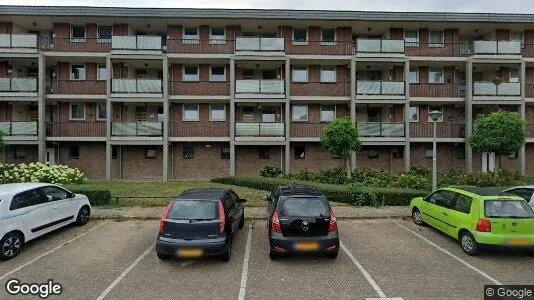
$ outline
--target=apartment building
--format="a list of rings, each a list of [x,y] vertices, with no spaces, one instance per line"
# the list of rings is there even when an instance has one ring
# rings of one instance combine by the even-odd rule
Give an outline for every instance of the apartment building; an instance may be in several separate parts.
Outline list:
[[[399,172],[415,165],[431,167],[433,124],[427,115],[430,110],[443,110],[443,119],[436,122],[439,170],[453,169],[472,171],[491,170],[496,162],[491,154],[474,152],[465,141],[472,132],[472,122],[477,115],[503,109],[517,112],[529,123],[528,140],[522,150],[504,159],[504,166],[534,177],[534,145],[534,100],[534,15],[490,14],[261,10],[174,9],[0,6],[0,129],[9,148],[0,160],[12,163],[38,161],[65,164],[82,169],[92,180],[199,180],[222,176],[257,174],[262,165],[279,164],[285,172],[343,167],[344,161],[329,156],[320,146],[320,136],[323,128],[336,117],[347,116],[358,126],[363,148],[350,159],[353,167]]]

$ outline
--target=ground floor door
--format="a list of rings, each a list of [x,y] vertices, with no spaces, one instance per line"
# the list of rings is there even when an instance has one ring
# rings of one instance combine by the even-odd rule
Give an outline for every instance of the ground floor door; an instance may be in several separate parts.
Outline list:
[[[495,170],[495,153],[492,152],[492,153],[483,152],[482,155],[482,172],[491,172]]]

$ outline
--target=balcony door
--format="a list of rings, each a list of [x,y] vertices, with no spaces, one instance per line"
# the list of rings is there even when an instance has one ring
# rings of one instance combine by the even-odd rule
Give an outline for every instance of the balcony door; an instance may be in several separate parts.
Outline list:
[[[275,70],[263,70],[262,73],[262,79],[267,79],[265,80],[273,79],[277,79],[277,71]]]
[[[46,148],[45,155],[46,162],[50,164],[55,164],[56,162],[55,158],[56,150],[55,148]]]
[[[481,156],[482,156],[482,172],[491,172],[495,170],[495,153],[492,152],[492,153],[483,152]]]

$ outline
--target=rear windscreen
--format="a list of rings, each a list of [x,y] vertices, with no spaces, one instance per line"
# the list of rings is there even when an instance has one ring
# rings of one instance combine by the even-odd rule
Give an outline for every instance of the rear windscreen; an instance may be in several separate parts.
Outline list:
[[[209,220],[218,218],[218,203],[215,201],[201,201],[183,200],[179,200],[174,202],[171,212],[169,214],[168,219],[184,219],[188,220],[192,219],[201,220]]]
[[[281,214],[285,216],[311,216],[309,217],[318,216],[329,216],[329,210],[326,204],[322,199],[304,198],[289,198],[282,202]]]
[[[534,217],[534,212],[530,206],[524,201],[510,200],[493,200],[489,201],[485,201],[485,217],[503,218],[507,218],[511,217],[518,218],[530,218]]]

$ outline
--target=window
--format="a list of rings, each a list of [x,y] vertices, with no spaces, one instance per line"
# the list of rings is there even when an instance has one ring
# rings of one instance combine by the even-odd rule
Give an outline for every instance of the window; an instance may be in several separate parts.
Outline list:
[[[318,197],[301,197],[292,197],[284,200],[281,204],[280,214],[283,216],[301,217],[308,218],[311,216],[316,217],[324,216],[328,215],[329,209],[326,204],[325,201]]]
[[[111,149],[112,151],[112,159],[117,159],[118,157],[118,146],[113,145]]]
[[[412,84],[418,84],[419,82],[419,69],[417,68],[413,68],[415,69],[410,69],[409,74],[409,83]]]
[[[100,65],[98,66],[97,75],[97,80],[106,80],[107,78],[107,69],[106,65]]]
[[[210,79],[210,81],[226,81],[226,77],[225,68],[224,66],[211,66]]]
[[[71,26],[71,37],[70,42],[76,43],[85,42],[85,26],[78,26],[75,25]]]
[[[25,151],[23,150],[15,149],[14,152],[14,159],[25,159],[26,155],[25,156]]]
[[[69,153],[68,157],[71,159],[79,159],[80,154],[80,150],[79,145],[72,145],[70,146],[69,147]]]
[[[295,105],[293,106],[292,115],[292,120],[295,121],[304,122],[308,121],[308,107],[304,105]]]
[[[444,82],[443,69],[439,68],[433,68],[429,69],[429,83],[432,84],[443,84]]]
[[[428,113],[432,112],[433,111],[438,111],[442,113],[441,117],[435,122],[443,122],[443,107],[441,106],[429,106],[428,109]],[[428,122],[433,122],[429,115],[428,117]]]
[[[199,44],[199,39],[198,28],[196,27],[185,27],[183,31],[183,44]]]
[[[308,43],[308,32],[307,28],[294,28],[293,31],[293,45],[307,45]]]
[[[199,121],[199,108],[198,104],[184,104],[183,121]]]
[[[405,46],[410,47],[418,47],[419,45],[419,39],[418,30],[405,30],[404,33]]]
[[[210,29],[210,44],[226,44],[226,35],[225,28],[223,27],[213,27],[211,28]]]
[[[321,122],[331,122],[334,120],[336,113],[336,106],[334,105],[322,105],[321,107],[320,118]]]
[[[183,81],[199,81],[199,70],[198,66],[184,66],[183,77]]]
[[[210,107],[210,121],[225,121],[226,119],[226,115],[225,104],[211,104]]]
[[[379,157],[379,151],[377,149],[373,148],[371,149],[369,149],[368,154],[368,158],[371,159],[378,159]]]
[[[514,83],[520,82],[519,81],[519,71],[516,67],[516,69],[510,69],[509,80],[509,82]]]
[[[145,150],[145,159],[155,159],[156,157],[156,151],[155,147],[146,147]]]
[[[516,151],[511,153],[508,155],[509,160],[510,159],[517,159],[518,157],[518,152]]]
[[[97,104],[96,107],[97,113],[96,120],[99,121],[104,121],[107,119],[107,115],[106,108],[107,110],[106,104]]]
[[[462,194],[457,194],[455,200],[454,204],[451,209],[467,214],[469,214],[471,210],[472,198],[469,197]]]
[[[427,148],[425,151],[425,158],[433,158],[433,149],[431,148]]]
[[[224,147],[221,147],[221,159],[230,159],[230,147],[226,146],[222,146]]]
[[[409,117],[409,121],[412,122],[419,122],[419,107],[409,107],[408,109]]]
[[[112,26],[98,26],[97,29],[97,42],[100,43],[111,43],[112,35]]]
[[[330,66],[328,67],[322,67],[321,70],[321,82],[325,82],[334,83],[336,82],[336,67],[334,66]]]
[[[428,197],[428,202],[438,205],[443,207],[450,208],[452,201],[455,196],[455,193],[445,190],[438,190]]]
[[[269,159],[269,148],[267,147],[260,147],[259,150],[259,159]]]
[[[13,197],[10,207],[10,210],[14,210],[37,205],[42,204],[47,202],[47,198],[43,195],[40,189],[33,189],[35,190],[26,191],[18,194]]]
[[[394,159],[402,159],[404,155],[404,153],[403,148],[399,147],[394,147],[392,151],[392,155]]]
[[[85,77],[86,73],[85,65],[71,65],[71,80],[85,80],[86,76]]]
[[[336,30],[334,29],[322,29],[321,32],[321,45],[335,45],[336,37]]]
[[[297,159],[304,159],[305,157],[305,147],[301,146],[296,146],[295,149],[294,158]]]
[[[183,148],[183,159],[194,159],[194,149],[193,145],[184,145]]]
[[[443,31],[430,31],[429,34],[429,47],[444,47],[444,35]]]
[[[522,32],[511,32],[510,35],[510,41],[514,41],[522,43],[521,44],[521,48],[524,48],[524,33]]]
[[[68,198],[69,194],[66,190],[53,186],[47,186],[43,187],[43,192],[49,201],[55,201],[64,200]]]
[[[517,188],[519,189],[514,189],[506,191],[505,192],[504,194],[507,195],[514,195],[522,197],[522,198],[528,202],[532,199],[532,196],[534,192],[534,190],[526,188]]]
[[[70,104],[69,111],[70,109],[69,116],[69,120],[72,121],[81,121],[85,120],[85,105],[83,104]]]
[[[295,82],[308,82],[308,71],[306,67],[293,67],[292,72],[292,81]]]
[[[534,212],[530,206],[524,201],[508,200],[486,200],[484,202],[485,216],[489,218],[528,218],[530,219],[534,217]]]
[[[276,108],[271,106],[272,107],[263,107],[262,112],[262,122],[267,123],[272,123],[276,121]]]

